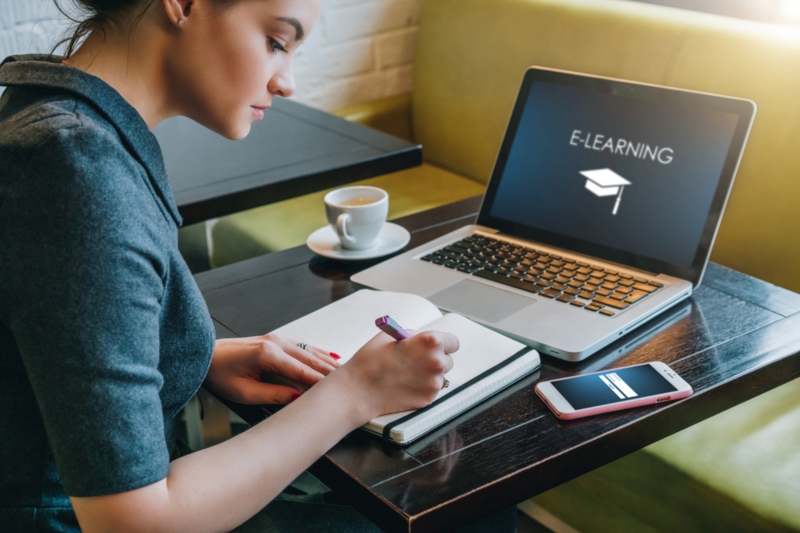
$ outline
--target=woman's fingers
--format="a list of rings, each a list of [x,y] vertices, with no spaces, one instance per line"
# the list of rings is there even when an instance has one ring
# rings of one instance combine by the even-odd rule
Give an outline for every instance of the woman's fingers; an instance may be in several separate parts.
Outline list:
[[[443,373],[445,374],[451,371],[454,365],[454,361],[452,357],[452,356],[446,354],[442,356],[443,359],[444,369]]]
[[[313,346],[308,346],[307,350],[323,361],[329,364],[333,365],[334,368],[338,368],[342,364],[340,360],[340,355],[329,352]]]
[[[282,353],[275,356],[270,369],[291,380],[300,383],[311,386],[315,384],[323,378],[330,371],[321,372],[301,359],[301,357],[311,360],[316,358],[309,354],[304,355],[293,353]]]
[[[439,336],[442,347],[445,354],[452,354],[458,351],[460,347],[460,343],[458,339],[455,335],[449,333],[439,332],[432,332]]]
[[[289,341],[282,347],[285,352],[292,357],[310,367],[323,375],[327,375],[338,367],[334,359],[327,355],[323,355],[323,351],[313,347],[308,346],[304,349]]]
[[[446,373],[453,369],[453,359],[449,354],[456,352],[460,346],[458,339],[454,335],[447,333],[435,331],[425,331],[403,342],[408,342],[412,344],[412,348],[420,353],[431,353],[435,354],[435,360],[441,367],[442,373]]]
[[[331,365],[336,368],[342,364],[339,362],[340,356],[336,353],[326,351],[311,345],[305,344],[305,350],[313,354],[318,357],[323,361]],[[280,338],[282,342],[289,346],[294,346],[300,348],[300,343],[290,339],[284,338]]]

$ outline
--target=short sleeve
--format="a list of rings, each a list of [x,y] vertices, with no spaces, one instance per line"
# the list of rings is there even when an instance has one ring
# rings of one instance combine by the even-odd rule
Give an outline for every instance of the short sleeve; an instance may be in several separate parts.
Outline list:
[[[114,135],[100,127],[79,126],[58,130],[38,146],[25,169],[21,181],[6,193],[0,224],[0,265],[3,320],[12,331],[36,397],[64,490],[71,496],[86,497],[124,492],[156,482],[166,476],[169,462],[160,396],[164,378],[159,371],[159,320],[167,266],[161,250],[166,221],[154,202],[147,200],[150,193],[143,171]]]

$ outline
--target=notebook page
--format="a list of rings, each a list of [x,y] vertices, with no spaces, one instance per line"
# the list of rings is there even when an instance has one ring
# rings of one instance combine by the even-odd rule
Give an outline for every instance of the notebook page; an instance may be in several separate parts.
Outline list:
[[[419,296],[410,294],[365,290],[361,290],[277,329],[273,332],[299,342],[303,342],[340,355],[343,363],[350,359],[360,348],[380,331],[375,325],[375,320],[380,317],[389,315],[405,328],[417,330],[443,316],[436,306]]]

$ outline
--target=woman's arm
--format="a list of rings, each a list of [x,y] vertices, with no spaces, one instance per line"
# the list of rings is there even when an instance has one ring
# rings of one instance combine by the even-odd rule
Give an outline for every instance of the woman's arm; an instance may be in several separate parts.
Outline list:
[[[422,407],[431,402],[441,388],[444,374],[452,367],[452,359],[447,355],[458,350],[458,341],[450,334],[425,332],[398,343],[382,333],[377,335],[348,362],[279,412],[246,432],[221,444],[174,461],[166,478],[143,488],[115,495],[71,499],[82,529],[87,532],[124,531],[228,531],[250,518],[280,493],[283,488],[348,433],[378,415]]]

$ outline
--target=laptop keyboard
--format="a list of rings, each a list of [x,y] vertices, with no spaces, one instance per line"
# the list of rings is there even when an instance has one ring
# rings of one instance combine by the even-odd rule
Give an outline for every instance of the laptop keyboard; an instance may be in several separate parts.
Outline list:
[[[590,311],[610,316],[642,300],[662,287],[662,283],[608,269],[603,267],[480,235],[473,235],[425,256],[422,260],[530,292]]]

